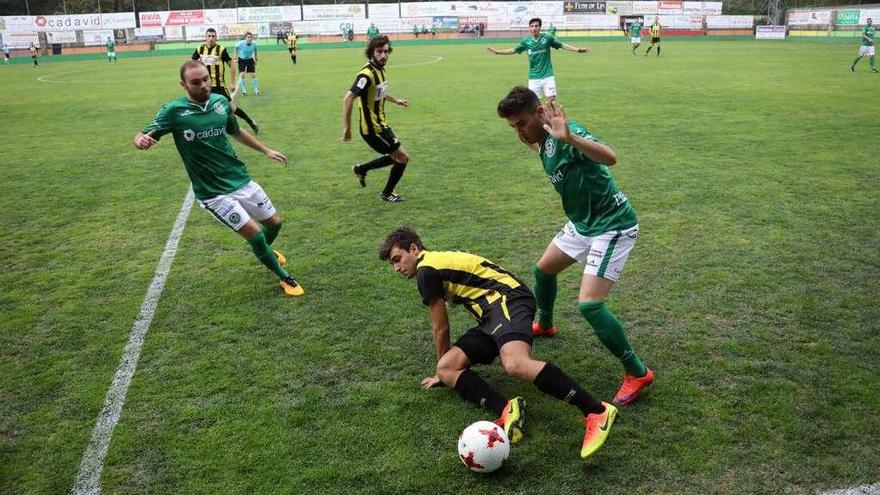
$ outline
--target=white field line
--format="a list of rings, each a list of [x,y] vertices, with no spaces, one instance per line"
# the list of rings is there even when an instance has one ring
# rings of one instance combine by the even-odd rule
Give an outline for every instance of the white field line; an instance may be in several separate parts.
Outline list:
[[[43,75],[36,78],[37,82],[52,83],[65,83],[76,82],[78,81],[56,80],[50,79],[58,76],[62,76],[85,72],[92,70],[90,69],[79,69],[77,70],[59,72],[48,74]]]
[[[190,188],[187,193],[168,240],[136,320],[133,324],[128,342],[125,347],[113,380],[107,392],[102,410],[99,415],[88,446],[83,456],[78,474],[71,491],[73,495],[101,494],[100,480],[104,463],[114,428],[119,420],[128,389],[135,371],[144,340],[160,298],[191,208],[194,201],[193,192]]]
[[[819,495],[880,495],[880,483],[869,485],[865,485],[835,490],[823,492]]]

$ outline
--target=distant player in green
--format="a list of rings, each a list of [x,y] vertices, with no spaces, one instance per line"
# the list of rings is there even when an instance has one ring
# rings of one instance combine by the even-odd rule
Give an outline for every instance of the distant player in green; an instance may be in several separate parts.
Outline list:
[[[375,24],[371,23],[367,31],[367,36],[369,41],[370,40],[378,36],[379,35],[379,31]]]
[[[550,101],[542,107],[534,93],[523,87],[514,87],[498,105],[497,112],[517,133],[521,141],[538,152],[548,179],[562,199],[562,206],[568,221],[547,247],[534,269],[537,320],[531,328],[535,336],[553,336],[558,332],[553,323],[553,309],[557,292],[557,274],[577,262],[585,262],[585,267],[578,298],[578,309],[606,348],[621,361],[625,370],[623,383],[613,400],[614,405],[625,406],[635,401],[642,390],[653,382],[654,374],[642,361],[632,348],[622,325],[605,305],[604,301],[621,273],[638,236],[639,228],[636,213],[626,197],[618,188],[607,167],[616,164],[616,153],[577,122],[566,120],[562,106]]]
[[[537,94],[539,98],[544,97],[551,101],[555,100],[557,94],[555,77],[550,55],[550,48],[559,49],[580,53],[588,53],[590,48],[579,48],[566,43],[562,43],[552,36],[540,31],[542,23],[541,18],[534,18],[529,21],[529,28],[531,35],[526,37],[514,48],[500,50],[489,46],[488,51],[497,55],[512,55],[527,52],[529,57],[528,87]]]
[[[649,54],[652,48],[656,45],[656,55],[659,56],[660,54],[660,40],[662,27],[660,23],[659,19],[656,15],[650,28],[651,38],[651,44],[645,52],[645,57]]]
[[[260,185],[252,180],[244,164],[238,157],[227,136],[231,136],[241,143],[264,154],[269,158],[287,164],[287,158],[282,153],[268,148],[239,126],[228,99],[211,91],[211,77],[205,65],[199,61],[188,60],[180,68],[181,85],[186,91],[186,95],[171,101],[161,108],[152,122],[134,137],[135,148],[146,150],[156,144],[161,136],[171,133],[191,181],[193,191],[201,206],[208,211],[219,221],[232,229],[248,241],[256,257],[279,278],[281,287],[286,295],[297,296],[304,294],[303,289],[285,269],[286,261],[282,253],[272,250],[271,245],[281,230],[282,222],[274,206]]]
[[[30,44],[29,51],[33,61],[33,65],[35,68],[39,66],[37,58],[38,58],[38,50],[34,43],[32,41]]]
[[[551,24],[548,30],[548,35],[549,35],[555,38],[557,37],[557,29],[554,24],[551,23]]]
[[[114,63],[118,63],[118,59],[117,59],[115,51],[115,44],[114,40],[108,36],[106,44],[108,60],[109,64],[112,60]]]
[[[872,18],[867,18],[866,25],[862,30],[861,45],[857,56],[853,61],[850,67],[850,71],[855,71],[855,66],[863,56],[869,56],[869,62],[872,72],[877,73],[878,71],[875,65],[875,46],[874,44],[875,28],[872,23]]]
[[[635,19],[629,26],[629,30],[628,34],[632,47],[632,54],[635,55],[637,49],[640,45],[641,41],[641,30],[643,26],[643,22],[642,19]]]
[[[419,36],[420,31],[418,26],[414,24],[413,27],[413,33],[415,37],[416,38],[420,37]]]

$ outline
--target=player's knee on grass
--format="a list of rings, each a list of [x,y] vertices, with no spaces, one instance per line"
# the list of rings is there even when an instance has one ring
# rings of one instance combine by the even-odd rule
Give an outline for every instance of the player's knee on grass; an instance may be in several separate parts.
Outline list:
[[[405,165],[409,163],[410,158],[408,154],[404,148],[400,147],[390,156],[396,161],[394,162],[400,163]]]
[[[502,359],[502,362],[505,372],[509,375],[516,378],[524,380],[528,380],[531,378],[528,374],[529,366],[532,360],[528,355],[518,355],[514,356],[508,356]]]

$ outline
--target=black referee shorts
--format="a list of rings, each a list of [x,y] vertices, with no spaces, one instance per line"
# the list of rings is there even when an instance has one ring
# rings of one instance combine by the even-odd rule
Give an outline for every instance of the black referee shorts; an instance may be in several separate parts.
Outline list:
[[[392,153],[401,147],[401,143],[396,137],[390,127],[386,127],[377,134],[375,133],[361,134],[361,136],[368,145],[377,152],[383,155],[387,155]]]
[[[651,44],[660,43],[660,37],[652,37],[651,40]]]
[[[244,59],[238,58],[238,69],[240,73],[255,73],[255,59]]]
[[[472,364],[491,364],[499,355],[500,348],[505,344],[511,341],[523,341],[530,345],[533,343],[532,324],[535,314],[535,299],[531,296],[499,301],[484,318],[480,324],[470,329],[456,341],[454,345],[462,350]]]

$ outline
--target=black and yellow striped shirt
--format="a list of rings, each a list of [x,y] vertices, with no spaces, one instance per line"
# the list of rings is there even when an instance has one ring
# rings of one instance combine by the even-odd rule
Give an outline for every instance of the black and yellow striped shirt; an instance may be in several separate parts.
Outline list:
[[[378,134],[388,127],[386,120],[384,108],[384,102],[387,91],[387,84],[384,69],[375,66],[371,63],[367,63],[358,73],[350,90],[359,97],[360,121],[360,133],[365,134]]]
[[[650,30],[651,36],[651,37],[655,38],[659,38],[661,34],[661,26],[659,22],[654,22],[651,26]]]
[[[199,60],[207,66],[210,75],[212,88],[225,88],[225,69],[226,63],[231,63],[232,59],[225,48],[216,43],[213,47],[208,47],[207,44],[203,44],[194,51],[192,58],[194,60]]]
[[[518,297],[532,297],[531,292],[525,284],[514,275],[503,268],[480,256],[462,252],[435,252],[423,251],[418,260],[417,269],[417,282],[424,305],[428,305],[437,298],[443,298],[446,302],[454,304],[464,304],[469,311],[479,321],[498,303]]]
[[[296,49],[297,42],[297,38],[295,34],[295,33],[292,32],[287,35],[287,41],[288,47],[292,49]]]

